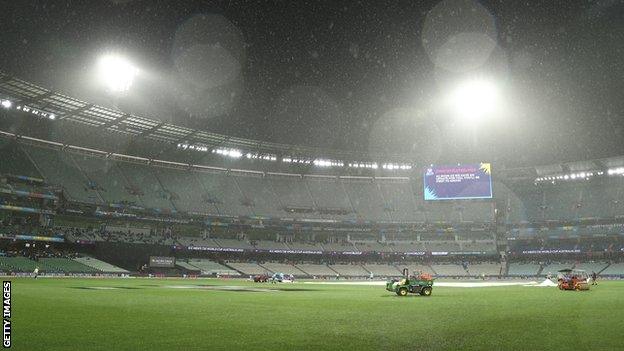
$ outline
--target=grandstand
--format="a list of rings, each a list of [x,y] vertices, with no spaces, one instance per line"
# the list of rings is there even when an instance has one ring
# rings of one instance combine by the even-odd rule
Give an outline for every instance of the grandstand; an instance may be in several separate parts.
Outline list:
[[[341,276],[350,277],[368,277],[370,274],[370,272],[364,269],[361,265],[357,264],[335,264],[327,266]]]
[[[509,264],[507,275],[511,276],[536,276],[541,269],[541,265],[533,263],[514,262]]]
[[[393,277],[400,276],[401,272],[396,267],[392,265],[378,264],[366,264],[362,266],[365,270],[371,273],[375,276],[389,277]]]
[[[475,276],[479,276],[483,275],[488,276],[502,276],[506,274],[505,270],[503,268],[500,263],[479,263],[475,264],[470,264],[468,267],[468,271],[469,275]]]
[[[254,242],[254,247],[258,249],[271,250],[287,250],[288,248],[285,243],[272,241],[263,240],[259,240]]]
[[[271,274],[275,273],[262,266],[256,263],[242,262],[228,262],[227,265],[237,271],[245,275]]]
[[[547,264],[542,267],[540,275],[545,276],[549,274],[553,275],[551,276],[556,276],[558,271],[561,270],[566,269],[570,269],[574,268],[574,263],[572,262],[563,262],[561,263],[551,263]]]
[[[423,273],[433,275],[435,275],[435,273],[429,265],[417,264],[400,264],[396,266],[402,270],[404,268],[408,268],[409,272],[412,274],[416,274]]]
[[[326,265],[316,264],[312,264],[302,263],[295,266],[300,270],[304,272],[309,276],[314,277],[320,277],[327,276],[331,277],[336,276],[337,272],[333,270]]]
[[[624,263],[614,263],[612,264],[611,264],[603,270],[600,273],[601,276],[609,276],[620,277],[624,277]]]
[[[318,251],[323,250],[323,248],[320,243],[302,242],[292,241],[294,242],[290,242],[286,243],[286,245],[289,249],[294,250],[305,250]]]
[[[85,265],[77,261],[65,258],[40,258],[38,263],[46,267],[45,271],[51,273],[93,273],[98,272],[98,270],[90,266]]]
[[[225,248],[234,248],[253,249],[254,247],[246,240],[226,239],[222,239],[221,238],[217,239],[212,240],[219,245],[218,246]]]
[[[235,276],[240,275],[236,270],[229,268],[218,263],[210,260],[204,259],[189,259],[187,260],[176,260],[176,264],[188,270],[192,271],[199,270],[202,275],[222,275]]]
[[[92,257],[84,256],[86,257],[80,257],[73,259],[76,261],[86,266],[92,267],[97,271],[105,273],[131,273],[124,269],[110,264]]]
[[[561,165],[496,171],[493,199],[438,201],[423,201],[423,175],[407,168],[391,173],[382,168],[374,172],[352,168],[346,163],[332,170],[312,169],[320,150],[297,147],[298,154],[310,153],[304,167],[289,165],[286,156],[278,164],[236,161],[241,168],[222,167],[223,161],[210,154],[191,161],[180,162],[171,155],[182,155],[184,151],[158,153],[158,158],[147,158],[143,149],[138,147],[123,154],[104,151],[117,137],[107,132],[84,141],[95,149],[0,131],[1,174],[23,176],[21,182],[5,181],[2,190],[29,211],[37,211],[40,205],[55,216],[58,209],[84,215],[78,220],[79,228],[60,225],[42,232],[70,244],[104,246],[117,243],[175,248],[173,255],[188,256],[188,246],[205,256],[194,263],[180,261],[179,267],[191,271],[198,269],[208,274],[256,274],[280,271],[301,276],[334,276],[357,277],[394,275],[404,266],[442,276],[457,277],[480,275],[497,276],[501,273],[516,277],[553,273],[562,268],[574,267],[592,271],[617,272],[617,263],[610,265],[586,261],[577,255],[590,252],[599,260],[617,259],[624,247],[620,217],[624,215],[624,180],[620,177],[592,177],[580,182],[543,182],[545,169],[568,169]],[[251,144],[269,155],[289,155],[293,146],[226,138],[227,142],[218,135],[157,123],[151,120],[96,106],[50,92],[47,102],[59,114],[68,114],[65,122],[73,126],[79,118],[108,131],[117,120],[142,130],[137,145],[177,140],[180,132],[213,147],[213,153],[221,148],[246,151]],[[86,260],[45,259],[39,262],[43,271],[123,273],[123,269],[92,257]],[[623,158],[588,161],[574,167],[576,172],[603,169],[623,163]],[[5,230],[8,236],[41,233],[36,227],[26,232],[18,225]],[[32,84],[2,75],[7,82],[0,81],[0,92],[11,82],[36,89]],[[6,258],[19,269],[33,269],[31,262]],[[39,194],[53,194],[61,205],[35,199]],[[243,262],[229,268],[215,263],[225,258]],[[511,255],[507,263],[498,264],[499,249]],[[85,109],[72,116],[66,101]],[[10,95],[26,96],[27,92],[11,86]],[[397,266],[392,260],[402,254],[409,259]],[[535,263],[527,263],[527,254],[537,255]],[[409,260],[426,256],[428,264]],[[117,226],[110,222],[125,218],[127,222]],[[15,200],[16,190],[25,192],[21,199]],[[466,270],[456,262],[470,261]],[[337,159],[358,156],[342,153]],[[23,177],[39,179],[34,185]],[[58,219],[69,220],[66,212]],[[284,264],[285,260],[304,263]],[[226,252],[217,258],[215,252]]]
[[[72,258],[54,257],[42,257],[37,260],[33,260],[25,257],[12,257],[0,256],[0,269],[5,272],[9,272],[32,273],[37,268],[39,268],[39,272],[45,274],[73,274],[77,273],[88,274],[93,274],[108,273],[115,274],[130,273],[126,270],[97,259],[89,257]]]
[[[0,257],[0,265],[5,273],[10,271],[17,272],[33,272],[35,268],[39,267],[41,271],[45,271],[48,267],[43,264],[39,264],[36,262],[24,257]]]
[[[276,175],[260,177],[255,172],[245,172],[234,175],[194,168],[189,170],[175,169],[153,162],[149,165],[125,162],[121,159],[103,159],[98,155],[86,155],[70,148],[62,151],[43,141],[36,145],[15,143],[7,143],[3,151],[13,159],[18,155],[25,161],[18,166],[4,165],[6,173],[43,177],[48,183],[62,185],[67,198],[77,202],[92,204],[131,203],[149,208],[195,213],[236,216],[291,216],[299,218],[362,219],[374,221],[471,223],[492,221],[492,202],[472,202],[469,206],[452,203],[422,203],[415,198],[420,180],[407,178],[398,180],[322,177],[307,177]],[[529,188],[512,184],[511,188],[498,185],[502,189],[495,201],[509,204],[505,219],[511,223],[550,220],[561,221],[592,218],[612,218],[624,214],[617,194],[622,194],[622,179],[596,179],[572,186],[542,187]],[[603,194],[607,201],[597,201],[597,194]],[[306,210],[292,212],[288,209]]]
[[[606,268],[607,268],[609,264],[605,262],[581,262],[576,264],[574,268],[584,270],[590,274],[593,272],[600,273]]]
[[[432,264],[431,267],[434,272],[436,276],[449,276],[454,277],[463,276],[467,276],[468,272],[460,265],[454,264]]]
[[[19,350],[406,350],[554,350],[568,347],[583,350],[623,350],[624,290],[624,0],[578,1],[491,1],[469,0],[399,1],[68,1],[15,0],[2,2],[0,69],[0,272],[3,276],[3,347]],[[598,274],[591,282],[574,269]]]
[[[267,262],[259,265],[264,268],[268,271],[275,273],[291,274],[295,276],[307,275],[309,274],[299,269],[296,265],[292,264],[288,264],[272,262]]]

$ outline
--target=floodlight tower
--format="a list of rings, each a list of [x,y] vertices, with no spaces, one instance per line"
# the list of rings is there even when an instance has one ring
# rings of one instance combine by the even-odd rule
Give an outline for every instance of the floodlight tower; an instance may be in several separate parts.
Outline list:
[[[491,82],[483,79],[475,79],[460,83],[452,92],[449,97],[449,103],[451,108],[455,115],[465,122],[471,123],[477,123],[483,119],[489,117],[494,113],[498,106],[499,95],[497,87]]]
[[[138,75],[139,71],[130,61],[120,55],[112,54],[108,54],[101,57],[98,62],[97,69],[98,78],[101,83],[107,90],[116,95],[124,94],[129,90],[136,76]]]
[[[478,145],[477,136],[477,127],[484,121],[496,115],[500,107],[500,96],[498,87],[491,81],[480,78],[466,80],[460,83],[453,89],[447,97],[447,106],[452,114],[463,127],[470,130],[473,146]]]

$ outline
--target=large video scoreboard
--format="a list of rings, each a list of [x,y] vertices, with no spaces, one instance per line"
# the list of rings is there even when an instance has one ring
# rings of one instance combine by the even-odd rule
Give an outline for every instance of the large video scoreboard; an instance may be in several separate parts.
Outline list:
[[[426,168],[424,174],[424,200],[445,200],[468,199],[492,199],[491,167],[491,163],[479,163],[480,164],[438,165],[432,165]]]

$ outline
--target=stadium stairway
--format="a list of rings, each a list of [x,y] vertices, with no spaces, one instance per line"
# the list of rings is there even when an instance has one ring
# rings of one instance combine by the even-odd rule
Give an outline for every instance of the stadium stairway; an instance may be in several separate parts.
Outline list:
[[[72,163],[76,168],[84,177],[86,179],[91,183],[97,184],[88,174],[73,157],[69,157]],[[97,197],[101,203],[106,203],[106,202],[99,189],[93,189],[94,192]]]
[[[316,264],[297,264],[296,267],[300,270],[306,273],[308,277],[331,276],[335,276],[336,272],[334,271],[326,265]]]
[[[330,270],[335,273],[333,274],[335,275],[339,275],[339,272],[334,269],[329,265],[326,265],[329,269]]]
[[[538,270],[536,274],[537,276],[541,276],[545,266],[544,264],[541,264],[539,269]]]
[[[291,274],[295,276],[309,276],[309,274],[300,269],[296,265],[277,263],[267,262],[262,264],[257,264],[261,267],[265,269],[270,272],[277,273]]]

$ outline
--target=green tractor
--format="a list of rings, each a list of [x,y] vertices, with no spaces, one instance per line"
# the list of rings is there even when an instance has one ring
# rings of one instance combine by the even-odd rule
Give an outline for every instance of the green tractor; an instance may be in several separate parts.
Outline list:
[[[414,293],[423,296],[431,296],[432,293],[433,281],[432,277],[428,274],[420,274],[417,276],[410,277],[407,268],[403,269],[403,279],[391,279],[386,282],[386,290],[393,292],[400,296],[406,296],[410,293]]]

